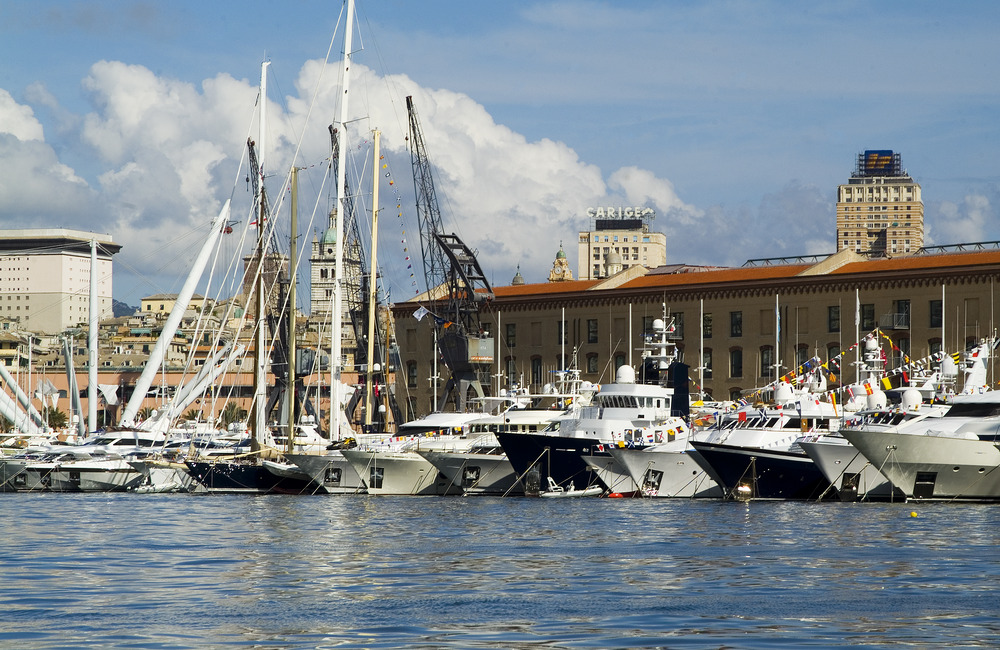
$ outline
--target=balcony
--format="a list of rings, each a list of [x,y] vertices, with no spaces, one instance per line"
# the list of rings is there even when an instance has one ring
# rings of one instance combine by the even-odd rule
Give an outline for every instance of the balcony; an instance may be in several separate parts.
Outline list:
[[[882,330],[906,330],[910,329],[910,313],[889,313],[881,315],[879,325]]]

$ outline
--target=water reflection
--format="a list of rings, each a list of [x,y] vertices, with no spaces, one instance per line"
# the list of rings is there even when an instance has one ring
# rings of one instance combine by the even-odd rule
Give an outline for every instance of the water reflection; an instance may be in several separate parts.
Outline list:
[[[262,647],[511,647],[535,644],[549,647],[842,645],[1000,644],[1000,630],[991,615],[1000,585],[1000,562],[993,553],[1000,510],[989,506],[921,504],[918,518],[908,516],[913,504],[836,504],[646,500],[583,500],[344,497],[17,494],[0,496],[0,515],[7,524],[0,554],[4,568],[0,605],[0,645],[8,647],[131,647],[160,648],[239,645]]]

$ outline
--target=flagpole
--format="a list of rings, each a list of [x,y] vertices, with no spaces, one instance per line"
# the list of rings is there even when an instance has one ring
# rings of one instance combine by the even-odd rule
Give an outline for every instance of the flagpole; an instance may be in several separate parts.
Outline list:
[[[778,352],[780,341],[780,321],[779,300],[779,296],[776,292],[775,297],[775,338],[774,361],[774,368],[775,374],[774,379],[776,385],[780,374],[780,364]]]
[[[856,312],[855,323],[856,327],[855,332],[855,340],[856,364],[855,362],[856,372],[856,383],[860,383],[860,374],[861,368],[860,363],[860,322],[861,318],[860,313],[860,304],[859,289],[856,288]]]

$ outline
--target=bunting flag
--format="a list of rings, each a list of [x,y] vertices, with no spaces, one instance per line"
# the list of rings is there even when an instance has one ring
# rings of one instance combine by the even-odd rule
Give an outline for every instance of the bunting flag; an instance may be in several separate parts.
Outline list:
[[[892,388],[890,379],[887,377],[882,377],[881,381],[885,389],[888,390]]]
[[[863,385],[865,389],[867,395],[872,395],[874,391],[870,383],[871,382],[866,381]]]

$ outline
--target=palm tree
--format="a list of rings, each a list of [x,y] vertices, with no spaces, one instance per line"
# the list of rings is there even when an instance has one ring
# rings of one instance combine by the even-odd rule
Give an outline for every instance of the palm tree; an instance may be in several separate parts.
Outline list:
[[[152,415],[154,410],[152,407],[147,406],[140,409],[137,414],[140,420],[145,420],[149,419]]]
[[[54,407],[46,406],[43,410],[43,419],[51,428],[56,429],[64,428],[68,422],[68,418],[66,414]]]
[[[200,410],[195,408],[191,408],[182,415],[181,418],[182,420],[193,421],[197,421],[201,419],[201,414]]]
[[[220,424],[222,429],[228,429],[228,427],[231,423],[241,421],[246,418],[248,413],[235,402],[229,401],[226,404],[220,415]]]

